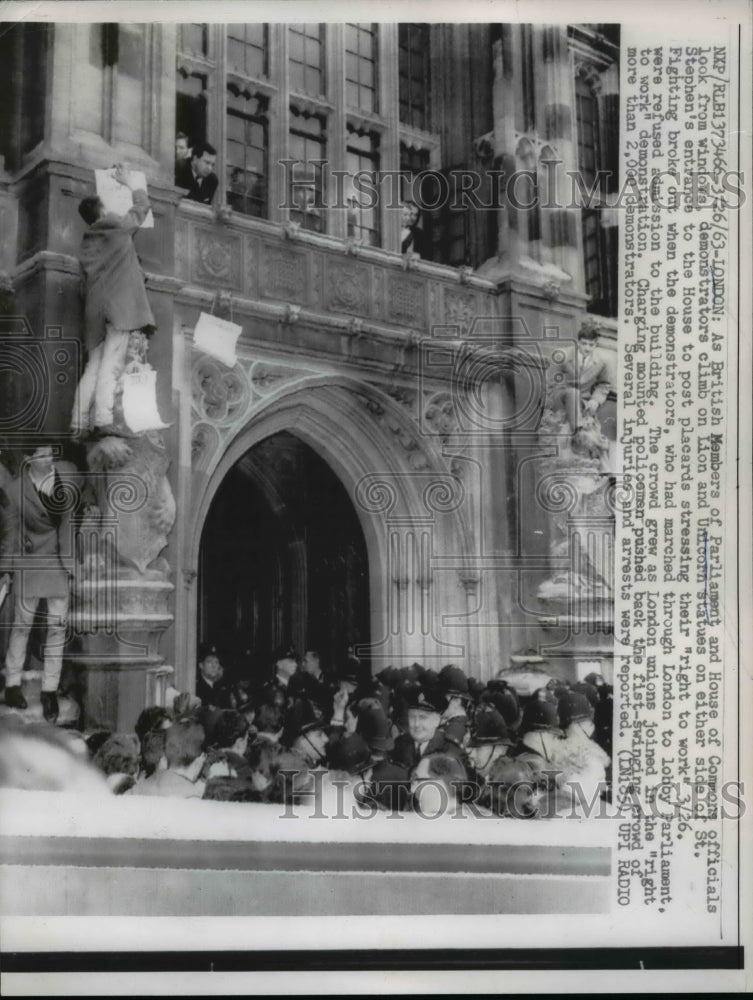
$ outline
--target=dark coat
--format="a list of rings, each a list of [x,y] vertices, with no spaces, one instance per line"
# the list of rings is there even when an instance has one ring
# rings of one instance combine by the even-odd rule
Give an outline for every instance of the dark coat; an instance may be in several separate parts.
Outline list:
[[[202,179],[194,176],[189,159],[176,166],[175,184],[179,187],[185,188],[189,191],[185,199],[205,204],[211,204],[218,185],[218,179],[215,173],[210,173],[207,177]]]
[[[70,462],[55,462],[55,486],[52,504],[55,509],[51,512],[43,502],[30,477],[28,467],[24,467],[16,477],[5,484],[7,501],[3,508],[4,528],[0,545],[0,572],[14,572],[14,588],[20,587],[19,593],[29,598],[67,596],[69,587],[69,578],[73,574],[75,558],[73,522],[77,495],[76,484],[70,480],[76,469]]]
[[[409,227],[409,234],[402,240],[401,247],[401,253],[405,254],[409,252],[417,254],[423,259],[428,259],[429,256],[430,246],[423,229],[417,226]]]
[[[241,702],[240,698],[233,685],[221,678],[213,685],[208,684],[199,671],[197,675],[196,688],[196,694],[201,700],[202,706],[223,709],[236,709]]]
[[[136,189],[133,193],[134,204],[131,210],[122,217],[111,213],[93,223],[84,233],[80,251],[80,260],[86,279],[85,334],[86,348],[90,351],[104,340],[107,323],[119,330],[136,330],[156,325],[145,289],[143,273],[133,243],[133,237],[149,211],[149,200],[145,191]]]

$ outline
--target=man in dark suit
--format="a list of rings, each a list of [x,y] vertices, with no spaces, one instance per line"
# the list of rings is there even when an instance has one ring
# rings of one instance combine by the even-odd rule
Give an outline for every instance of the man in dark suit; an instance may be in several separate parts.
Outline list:
[[[211,204],[218,185],[218,179],[214,171],[216,160],[216,150],[209,143],[195,143],[190,161],[184,161],[185,166],[179,166],[176,170],[176,186],[189,189],[185,199],[205,204]]]
[[[607,398],[615,382],[612,360],[607,351],[597,346],[599,335],[598,329],[592,321],[587,320],[582,325],[577,338],[577,349],[569,350],[562,361],[551,368],[548,380],[549,405],[564,409],[572,435],[577,432],[587,416],[595,414]]]
[[[72,519],[76,490],[64,481],[75,468],[69,463],[54,462],[52,447],[35,448],[23,463],[17,476],[6,485],[8,500],[5,510],[6,521],[0,554],[0,587],[13,576],[14,617],[6,660],[5,703],[11,707],[24,709],[28,707],[20,686],[30,631],[40,600],[45,598],[47,627],[41,699],[44,718],[53,723],[58,715],[57,691],[61,673],[69,600],[69,583],[74,563]]]

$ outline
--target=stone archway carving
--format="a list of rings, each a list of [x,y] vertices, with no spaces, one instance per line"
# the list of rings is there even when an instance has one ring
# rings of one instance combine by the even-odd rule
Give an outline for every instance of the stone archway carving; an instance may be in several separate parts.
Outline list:
[[[475,596],[463,584],[463,575],[472,559],[472,547],[464,510],[465,494],[462,479],[452,472],[433,443],[422,437],[416,424],[398,403],[365,382],[291,365],[253,361],[229,370],[199,361],[194,365],[192,440],[193,464],[183,541],[185,587],[179,592],[177,616],[178,663],[186,664],[183,684],[191,683],[195,650],[196,596],[195,573],[202,528],[212,499],[228,471],[252,446],[281,430],[297,435],[328,463],[350,494],[363,530],[369,559],[371,605],[371,657],[376,669],[388,662],[468,660],[473,654],[465,628],[442,625],[443,617],[463,618]]]

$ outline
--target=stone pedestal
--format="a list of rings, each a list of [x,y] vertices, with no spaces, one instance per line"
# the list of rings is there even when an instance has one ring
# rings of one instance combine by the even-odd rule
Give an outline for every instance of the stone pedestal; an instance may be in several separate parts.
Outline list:
[[[172,669],[157,652],[161,634],[174,620],[169,607],[174,586],[166,580],[131,579],[115,575],[109,578],[80,582],[74,593],[71,624],[77,639],[67,661],[76,670],[83,694],[84,725],[86,729],[104,728],[121,731],[132,731],[139,713],[146,705],[159,703],[163,700],[164,678],[172,675]]]

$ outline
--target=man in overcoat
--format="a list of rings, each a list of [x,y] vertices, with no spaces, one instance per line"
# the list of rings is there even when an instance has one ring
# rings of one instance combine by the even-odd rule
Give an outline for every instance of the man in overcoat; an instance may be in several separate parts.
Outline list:
[[[76,392],[72,420],[72,431],[79,434],[95,429],[112,430],[114,401],[117,381],[124,367],[130,334],[134,331],[153,332],[155,322],[147,296],[143,274],[133,242],[133,237],[145,219],[150,207],[147,192],[138,187],[127,169],[118,165],[114,178],[133,191],[133,206],[123,217],[106,211],[99,197],[87,197],[79,204],[79,213],[87,224],[79,255],[86,281],[85,328],[85,343],[88,353],[88,361]]]
[[[6,501],[3,511],[4,527],[0,544],[0,588],[12,580],[14,614],[6,660],[5,703],[11,707],[24,709],[28,707],[20,685],[31,627],[41,599],[46,601],[46,636],[41,700],[44,717],[53,723],[58,715],[57,691],[60,679],[69,603],[69,583],[74,564],[74,544],[72,518],[75,509],[77,492],[70,476],[76,470],[71,463],[54,461],[52,447],[42,446],[34,449],[22,463],[17,476],[5,483]]]

